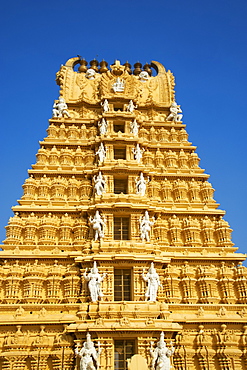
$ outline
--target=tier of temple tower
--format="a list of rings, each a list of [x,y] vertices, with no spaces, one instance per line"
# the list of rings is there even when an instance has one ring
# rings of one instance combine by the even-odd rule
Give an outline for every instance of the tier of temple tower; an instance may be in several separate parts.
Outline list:
[[[211,369],[232,370],[247,369],[246,337],[247,269],[242,264],[246,256],[237,252],[231,239],[231,229],[214,197],[214,190],[205,171],[201,168],[195,146],[189,141],[181,107],[175,100],[174,75],[158,62],[147,64],[135,63],[133,71],[129,63],[122,64],[117,60],[110,67],[106,61],[88,63],[79,56],[68,60],[57,74],[57,82],[60,87],[59,97],[54,103],[46,137],[40,143],[36,162],[28,172],[28,176],[23,185],[23,196],[13,208],[14,215],[9,220],[1,253],[0,280],[0,368],[6,370],[95,370],[133,370],[139,368],[161,370],[207,370]]]

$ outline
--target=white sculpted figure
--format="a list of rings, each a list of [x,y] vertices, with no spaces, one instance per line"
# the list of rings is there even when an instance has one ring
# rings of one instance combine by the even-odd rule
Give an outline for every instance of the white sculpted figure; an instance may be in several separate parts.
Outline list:
[[[83,275],[86,281],[88,281],[88,287],[89,289],[92,302],[96,302],[103,297],[103,294],[101,290],[101,283],[104,279],[106,276],[106,274],[103,274],[102,276],[99,274],[96,262],[94,260],[94,264],[87,276],[87,268]]]
[[[140,235],[143,242],[144,242],[146,238],[146,240],[148,243],[150,239],[149,236],[149,232],[151,231],[151,227],[154,223],[154,221],[150,221],[149,215],[147,210],[146,212],[145,210],[145,215],[142,217],[140,217],[140,231],[141,235]]]
[[[103,117],[101,122],[98,122],[98,124],[100,135],[105,135],[107,133],[108,125],[107,121],[106,121]]]
[[[139,126],[135,119],[134,121],[130,123],[130,131],[134,136],[138,136],[139,128]]]
[[[90,216],[89,221],[92,225],[93,229],[95,232],[95,241],[102,238],[103,240],[104,236],[104,228],[106,225],[104,221],[100,215],[98,209],[95,214],[94,218],[91,217],[93,216]]]
[[[118,76],[115,82],[112,86],[112,87],[115,93],[116,92],[123,92],[124,90],[125,84],[124,80],[120,80],[120,79]]]
[[[128,106],[127,107],[127,111],[131,113],[133,113],[134,109],[137,108],[137,104],[136,107],[133,102],[133,100],[130,100]]]
[[[109,104],[107,99],[106,99],[102,102],[101,103],[101,104],[103,108],[103,112],[105,113],[109,112]]]
[[[184,115],[178,113],[182,113],[182,111],[179,105],[178,106],[176,102],[173,102],[171,105],[170,109],[170,113],[168,117],[167,116],[167,121],[171,120],[177,122],[181,121],[183,116]]]
[[[160,339],[155,349],[153,349],[153,342],[151,342],[150,351],[150,353],[152,358],[152,362],[151,366],[152,370],[170,370],[171,368],[171,363],[170,359],[173,354],[175,350],[175,349],[172,345],[172,341],[171,344],[171,349],[167,348],[166,343],[164,340],[164,333],[162,332],[160,336]]]
[[[94,69],[90,68],[86,71],[85,75],[87,79],[88,78],[90,80],[91,80],[95,78],[96,71]]]
[[[136,148],[132,148],[132,151],[134,155],[134,158],[138,161],[136,162],[140,163],[143,155],[143,153],[145,150],[143,147],[142,150],[137,142]]]
[[[158,287],[161,286],[159,276],[154,267],[153,261],[145,277],[144,273],[144,269],[143,268],[142,279],[148,283],[147,288],[145,295],[146,300],[148,300],[155,303],[157,296]]]
[[[98,151],[94,154],[98,155],[99,161],[100,162],[104,162],[104,161],[106,157],[106,151],[108,151],[104,148],[104,144],[102,143],[101,143],[98,149]]]
[[[139,75],[139,77],[140,81],[145,82],[149,79],[149,75],[147,71],[142,71]]]
[[[96,177],[96,174],[93,178],[94,182],[94,189],[96,194],[100,196],[104,193],[106,192],[106,182],[103,175],[102,177],[102,174],[100,170],[99,173]]]
[[[142,196],[144,196],[146,191],[147,184],[149,181],[149,176],[146,181],[144,178],[144,176],[142,172],[141,171],[139,178],[137,177],[135,181],[136,183],[136,194],[138,194]]]
[[[94,370],[99,369],[100,364],[99,363],[99,358],[102,350],[100,347],[100,342],[98,342],[98,352],[96,349],[93,342],[91,341],[91,337],[89,333],[88,333],[86,337],[86,342],[83,343],[83,346],[80,351],[77,344],[75,351],[76,356],[80,357],[80,370]],[[96,363],[96,368],[95,366]]]
[[[59,97],[58,102],[55,102],[53,106],[53,117],[57,117],[60,118],[64,116],[62,115],[67,115],[65,116],[70,117],[70,115],[67,110],[67,105],[64,99],[65,98]]]

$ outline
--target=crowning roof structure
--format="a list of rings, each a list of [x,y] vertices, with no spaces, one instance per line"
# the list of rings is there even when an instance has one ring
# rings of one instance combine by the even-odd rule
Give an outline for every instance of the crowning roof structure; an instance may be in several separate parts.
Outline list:
[[[182,110],[175,100],[173,74],[156,61],[143,66],[138,61],[132,71],[129,62],[122,65],[117,61],[109,68],[107,62],[91,61],[89,67],[84,59],[77,57],[68,60],[57,74],[57,82],[60,87],[60,97],[54,104],[46,138],[40,142],[37,158],[23,186],[24,193],[6,227],[6,238],[1,253],[0,284],[0,355],[2,370],[52,370],[81,368],[87,370],[100,365],[103,370],[114,370],[151,366],[163,370],[170,369],[170,358],[161,356],[151,343],[167,344],[174,368],[178,370],[193,369],[245,369],[247,365],[246,341],[247,337],[246,315],[247,287],[247,269],[240,264],[246,257],[236,252],[231,239],[231,230],[213,197],[214,190],[208,181],[209,177],[199,165],[199,159],[182,122]],[[90,352],[90,361],[85,363],[85,350]],[[126,360],[138,354],[129,365]]]

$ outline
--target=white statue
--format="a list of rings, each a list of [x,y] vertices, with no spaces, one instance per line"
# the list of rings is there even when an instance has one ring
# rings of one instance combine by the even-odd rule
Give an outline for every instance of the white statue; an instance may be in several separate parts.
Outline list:
[[[103,106],[103,111],[104,113],[109,112],[109,104],[107,99],[105,99],[102,103],[101,101],[102,108]]]
[[[143,71],[139,74],[138,78],[139,76],[140,81],[145,82],[149,79],[150,76],[149,75],[147,71]]]
[[[94,189],[96,194],[100,196],[104,193],[106,192],[106,182],[100,170],[99,173],[96,177],[96,174],[93,178],[94,182]]]
[[[139,178],[137,177],[135,181],[136,183],[136,194],[138,194],[142,196],[144,196],[146,191],[147,184],[149,181],[149,176],[146,181],[144,178],[144,176],[142,172],[141,171]]]
[[[134,136],[138,136],[139,128],[139,126],[137,122],[136,123],[136,119],[134,119],[134,121],[130,123],[130,131]]]
[[[134,155],[134,158],[138,161],[136,162],[140,163],[143,155],[143,153],[145,150],[143,147],[142,150],[137,142],[136,148],[132,148],[132,151]]]
[[[148,243],[150,239],[149,236],[149,232],[151,231],[151,227],[154,223],[154,219],[153,217],[153,221],[150,221],[149,215],[147,210],[146,212],[145,210],[145,214],[142,218],[141,216],[139,221],[140,225],[140,231],[141,235],[140,235],[143,242],[144,242],[146,238],[146,240]]]
[[[87,79],[88,78],[89,80],[93,80],[95,77],[96,71],[94,69],[90,68],[86,71],[85,75]]]
[[[173,354],[175,350],[176,349],[172,346],[172,342],[170,343],[171,345],[171,349],[167,348],[166,343],[164,340],[164,333],[162,332],[160,336],[160,339],[155,349],[153,349],[153,342],[151,342],[150,350],[151,358],[152,356],[152,361],[151,366],[152,370],[169,370],[172,368],[170,359]]]
[[[158,287],[161,286],[159,276],[154,267],[153,261],[145,277],[144,273],[144,269],[143,268],[142,279],[148,283],[147,288],[145,295],[146,300],[148,300],[152,302],[155,302],[157,298]]]
[[[107,121],[106,121],[103,117],[101,122],[98,122],[98,124],[100,135],[105,135],[107,133],[108,125]]]
[[[70,118],[70,114],[68,113],[67,108],[68,108],[66,103],[64,99],[65,98],[59,97],[58,102],[55,102],[53,106],[53,117],[57,117],[60,118],[64,116],[62,115],[65,115]]]
[[[120,79],[118,76],[115,82],[112,86],[112,87],[115,93],[116,92],[123,92],[125,87],[125,83],[124,80],[120,80]]]
[[[91,337],[89,333],[87,333],[86,340],[87,341],[83,343],[83,346],[80,351],[77,344],[75,351],[76,356],[80,357],[80,370],[94,370],[99,369],[100,364],[99,363],[99,358],[102,350],[100,347],[100,342],[98,342],[98,352],[96,349],[93,342],[91,341]]]
[[[133,113],[134,109],[137,108],[137,104],[136,107],[133,102],[133,100],[130,100],[128,106],[127,107],[127,111],[131,113]]]
[[[178,106],[176,102],[173,102],[171,105],[170,109],[170,113],[168,117],[167,116],[167,121],[171,120],[177,122],[181,121],[183,116],[184,115],[178,113],[182,113],[182,111],[179,105]]]
[[[100,162],[104,162],[104,161],[106,157],[106,151],[107,151],[104,147],[103,143],[101,143],[99,147],[97,152],[94,154],[98,155],[99,161]]]
[[[87,268],[83,275],[86,281],[88,281],[88,287],[89,289],[92,302],[96,302],[103,297],[103,294],[101,290],[101,283],[104,279],[106,276],[106,274],[103,274],[102,276],[99,274],[96,262],[94,260],[94,264],[87,276]]]
[[[92,216],[90,216],[89,221],[92,225],[93,229],[95,232],[95,241],[102,238],[103,240],[104,236],[104,228],[106,225],[104,221],[101,217],[98,210],[97,210],[93,219]]]

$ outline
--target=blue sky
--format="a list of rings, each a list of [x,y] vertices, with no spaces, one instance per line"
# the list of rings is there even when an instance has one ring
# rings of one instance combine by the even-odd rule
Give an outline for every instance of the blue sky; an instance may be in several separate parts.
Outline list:
[[[0,147],[1,163],[0,201],[1,205],[0,220],[0,239],[4,240],[5,232],[4,227],[12,213],[11,208],[22,195],[22,185],[27,175],[27,170],[35,160],[35,155],[39,147],[38,142],[45,137],[54,99],[58,98],[58,88],[55,82],[55,73],[66,60],[79,54],[89,61],[96,57],[100,62],[103,58],[111,65],[116,58],[123,63],[128,60],[132,65],[137,61],[144,63],[154,60],[159,61],[174,73],[176,78],[176,100],[182,107],[190,141],[198,147],[197,152],[201,160],[201,166],[211,175],[210,180],[216,190],[215,198],[227,212],[225,218],[234,230],[233,239],[240,252],[247,253],[247,244],[245,240],[247,203],[246,198],[246,159],[247,121],[245,117],[247,96],[247,50],[247,1],[237,0],[210,0],[206,2],[198,0],[159,0],[152,2],[146,0],[138,2],[131,1],[95,0],[91,3],[80,0],[59,1],[55,0],[44,1],[15,0],[2,2],[0,19],[1,39],[1,127],[2,139]]]

